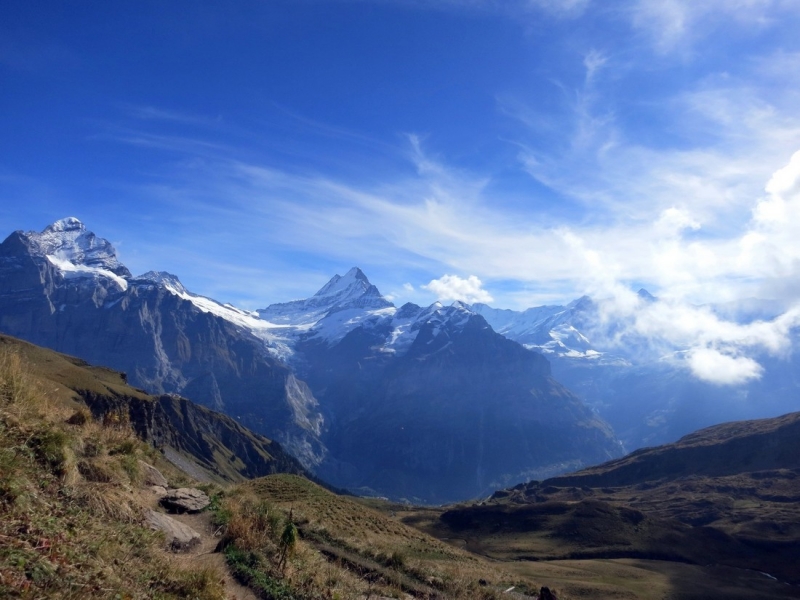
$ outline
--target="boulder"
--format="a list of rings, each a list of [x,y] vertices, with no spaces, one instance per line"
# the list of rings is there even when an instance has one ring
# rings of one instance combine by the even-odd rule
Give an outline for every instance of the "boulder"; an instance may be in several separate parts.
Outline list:
[[[149,486],[149,488],[159,499],[167,494],[168,492],[167,488],[163,487],[164,486],[152,485],[154,486]]]
[[[199,512],[205,508],[210,504],[210,498],[203,492],[195,488],[181,488],[173,490],[169,490],[166,495],[160,499],[160,504],[170,512],[179,513],[194,513]]]
[[[557,600],[557,596],[548,587],[544,586],[540,588],[539,600]]]
[[[162,531],[165,535],[165,539],[168,547],[175,552],[185,552],[200,544],[201,538],[200,534],[190,527],[165,514],[150,510],[147,510],[145,517],[145,521],[153,530]]]
[[[151,465],[139,459],[139,464],[143,478],[144,485],[151,486],[160,486],[166,488],[170,487],[167,481],[160,471]]]

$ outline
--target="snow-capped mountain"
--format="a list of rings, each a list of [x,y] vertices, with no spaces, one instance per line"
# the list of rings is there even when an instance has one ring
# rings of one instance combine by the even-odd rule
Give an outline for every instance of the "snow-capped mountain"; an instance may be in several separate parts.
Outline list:
[[[107,240],[96,237],[94,233],[87,231],[82,223],[73,216],[55,222],[40,232],[27,232],[26,237],[37,254],[44,257],[60,270],[64,277],[75,278],[108,278],[124,290],[131,275],[127,268],[118,261],[114,247]]]
[[[359,312],[372,311],[393,307],[392,303],[383,298],[377,288],[371,284],[364,273],[357,267],[353,267],[343,276],[336,275],[322,288],[310,298],[271,305],[256,312],[264,320],[278,325],[307,326],[315,324],[323,317],[334,311],[354,310]]]
[[[551,377],[548,359],[494,332],[485,319],[460,302],[447,307],[437,303],[426,308],[408,304],[390,313],[370,315],[340,339],[311,335],[297,342],[297,368],[323,406],[330,427],[324,438],[331,453],[318,469],[319,476],[351,489],[430,502],[444,502],[482,494],[505,481],[537,479],[622,452],[610,429],[571,393]],[[317,323],[323,329],[335,313]]]
[[[599,357],[601,353],[592,343],[586,334],[591,323],[595,322],[597,308],[594,302],[586,295],[565,306],[549,305],[531,308],[524,311],[517,311],[493,308],[485,304],[474,304],[469,308],[484,317],[497,332],[528,347],[535,348],[546,353],[593,358]]]
[[[250,428],[280,441],[307,465],[314,465],[325,452],[319,438],[323,421],[316,402],[306,385],[264,347],[269,335],[258,316],[188,292],[175,275],[151,272],[135,278],[119,261],[112,244],[88,231],[78,219],[70,218],[55,222],[40,232],[13,232],[0,246],[0,331],[102,365],[126,372],[131,383],[154,393],[176,392],[247,422]]]
[[[634,324],[638,311],[646,311],[661,301],[642,288],[638,293],[638,309],[622,315],[604,309],[603,300],[596,301],[585,296],[563,306],[542,306],[519,311],[497,309],[481,304],[472,305],[471,309],[485,317],[495,330],[529,348],[543,352],[550,360],[555,377],[585,401],[611,425],[628,450],[671,442],[692,431],[728,420],[771,417],[800,408],[795,400],[800,385],[796,358],[781,359],[760,355],[759,360],[766,368],[761,378],[733,388],[716,386],[699,380],[691,374],[682,359],[688,349],[663,339],[639,334]],[[746,298],[742,301],[697,307],[721,318],[741,324],[773,319],[786,309],[779,302]]]
[[[0,331],[127,372],[130,382],[153,392],[176,392],[241,419],[248,426],[280,441],[306,465],[337,484],[373,490],[377,493],[426,501],[454,500],[481,494],[499,486],[606,460],[622,451],[609,428],[550,376],[548,360],[495,333],[485,320],[464,304],[394,307],[357,267],[337,276],[309,299],[273,305],[253,313],[190,292],[175,275],[153,271],[134,277],[119,261],[111,243],[90,233],[79,220],[69,217],[38,232],[13,232],[0,246]]]

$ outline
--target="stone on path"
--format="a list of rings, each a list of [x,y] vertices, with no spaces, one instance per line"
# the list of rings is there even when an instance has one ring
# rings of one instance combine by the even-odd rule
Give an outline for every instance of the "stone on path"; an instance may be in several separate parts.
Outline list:
[[[195,513],[201,511],[210,504],[210,500],[208,496],[200,490],[193,488],[180,488],[173,490],[169,490],[166,495],[160,499],[160,504],[165,508],[171,512],[180,513]]]
[[[174,551],[179,552],[185,552],[190,550],[201,542],[201,538],[200,534],[190,527],[180,522],[165,514],[150,510],[146,511],[145,519],[147,523],[152,529],[164,532],[167,546]]]
[[[143,484],[149,486],[160,486],[166,488],[170,487],[167,481],[160,471],[151,465],[139,459],[139,464],[143,477]]]

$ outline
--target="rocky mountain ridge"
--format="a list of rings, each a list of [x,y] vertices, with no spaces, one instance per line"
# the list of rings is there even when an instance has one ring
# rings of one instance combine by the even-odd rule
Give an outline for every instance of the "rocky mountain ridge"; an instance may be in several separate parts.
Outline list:
[[[24,363],[27,377],[46,385],[56,403],[75,405],[79,413],[84,406],[98,423],[129,426],[140,438],[160,450],[165,458],[197,479],[205,481],[234,482],[275,473],[290,473],[305,476],[309,475],[296,459],[283,449],[279,443],[252,432],[232,418],[196,404],[175,394],[150,395],[128,384],[124,375],[104,367],[93,366],[78,358],[49,350],[6,335],[0,335],[0,352],[20,356]]]
[[[154,394],[177,393],[246,422],[251,429],[278,439],[308,466],[318,462],[324,449],[319,441],[322,419],[313,396],[303,382],[265,349],[264,342],[242,323],[255,319],[241,311],[186,292],[175,276],[154,272],[135,278],[118,262],[112,245],[90,233],[75,219],[64,219],[38,233],[13,232],[0,246],[0,331],[22,339],[125,372],[132,383]]]
[[[495,330],[527,347],[544,353],[551,362],[554,376],[574,392],[610,424],[628,450],[672,442],[692,431],[728,420],[745,420],[769,417],[800,409],[797,399],[800,382],[796,352],[777,357],[764,352],[753,355],[764,368],[761,376],[737,385],[719,385],[698,379],[687,366],[690,348],[671,342],[656,334],[649,336],[640,333],[635,321],[641,318],[647,323],[649,310],[657,310],[662,300],[640,288],[627,310],[620,313],[611,301],[584,296],[564,306],[540,306],[521,311],[496,309],[483,304],[474,304],[469,308],[485,317]],[[718,318],[734,325],[765,324],[779,316],[785,308],[779,302],[749,298],[741,301],[693,307],[705,319]],[[798,331],[789,333],[794,343],[800,342]]]
[[[88,232],[76,218],[57,222],[41,232],[13,232],[0,247],[0,331],[127,372],[131,382],[155,394],[177,393],[229,414],[259,432],[278,440],[307,466],[341,484],[424,501],[440,501],[481,494],[500,483],[523,479],[533,473],[553,474],[619,455],[620,448],[610,429],[550,376],[546,359],[495,333],[482,317],[463,304],[396,307],[386,300],[358,268],[336,277],[311,298],[248,312],[189,292],[174,275],[154,271],[135,278],[117,260],[112,245]],[[469,476],[457,492],[450,491],[456,477],[441,477],[460,455]],[[531,430],[543,440],[551,438],[563,444],[529,444]],[[368,465],[357,457],[372,454],[377,459]],[[412,439],[406,432],[422,423]],[[467,449],[469,439],[484,440]]]

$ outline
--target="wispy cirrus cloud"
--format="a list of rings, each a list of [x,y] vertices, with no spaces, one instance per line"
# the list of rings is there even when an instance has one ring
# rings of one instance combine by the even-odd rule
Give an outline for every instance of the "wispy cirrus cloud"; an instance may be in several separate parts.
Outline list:
[[[733,38],[759,35],[799,12],[787,1],[745,0],[703,2],[635,0],[610,7],[594,2],[456,0],[436,4],[435,10],[486,12],[569,30],[573,23],[558,19],[587,19],[587,25],[553,51],[559,66],[550,71],[550,48],[537,63],[537,79],[519,78],[496,92],[498,119],[504,120],[503,136],[518,160],[512,164],[456,158],[460,149],[439,147],[437,133],[401,135],[387,141],[287,109],[285,117],[296,127],[279,142],[295,156],[231,139],[231,130],[202,134],[218,125],[153,107],[139,109],[136,126],[113,132],[115,141],[172,154],[143,192],[169,205],[200,241],[215,246],[220,264],[245,262],[242,277],[264,280],[265,303],[312,293],[333,273],[357,263],[399,302],[408,299],[423,303],[434,298],[487,299],[488,289],[498,305],[525,308],[536,304],[568,301],[585,293],[606,299],[605,310],[631,326],[622,333],[647,337],[657,350],[683,347],[686,366],[703,379],[732,384],[759,377],[758,353],[785,353],[789,333],[797,323],[791,308],[800,297],[800,285],[788,285],[800,272],[799,236],[790,215],[800,214],[792,188],[774,182],[793,178],[794,153],[800,148],[799,86],[789,74],[800,62],[797,53],[770,44],[725,60],[698,60],[695,51],[703,43],[722,40],[722,29],[731,28]],[[694,305],[766,294],[782,299],[787,308],[783,318],[758,327],[738,326]],[[335,143],[308,159],[297,140],[307,134]],[[631,289],[645,285],[663,301],[644,307]],[[415,10],[430,10],[433,3],[394,0]],[[389,158],[391,169],[375,168],[378,152]],[[355,165],[348,171],[331,168],[325,159]],[[592,27],[613,33],[591,36]]]
[[[592,0],[437,0],[437,2],[428,2],[424,0],[358,0],[356,1],[386,4],[392,4],[427,10],[445,10],[477,12],[489,12],[508,15],[516,17],[528,17],[533,14],[545,14],[561,18],[575,18],[581,16],[589,6]]]
[[[716,33],[723,26],[729,35],[733,28],[750,35],[767,30],[787,16],[800,16],[800,6],[794,2],[783,0],[705,0],[701,2],[689,0],[634,0],[624,9],[633,27],[648,38],[657,52],[664,54],[688,51],[696,41]]]

